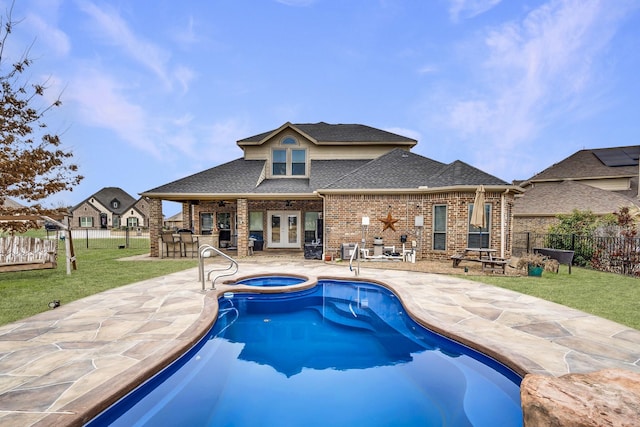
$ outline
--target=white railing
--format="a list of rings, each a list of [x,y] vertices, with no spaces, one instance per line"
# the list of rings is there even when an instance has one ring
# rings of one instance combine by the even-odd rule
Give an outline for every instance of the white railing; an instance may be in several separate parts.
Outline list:
[[[357,262],[356,270],[355,271],[355,275],[357,276],[359,275],[360,265],[360,256],[358,256],[358,252],[359,248],[358,244],[356,243],[350,258],[349,265],[350,271],[354,271],[353,267],[353,263],[354,257],[356,258]]]
[[[202,289],[204,292],[206,287],[205,282],[210,280],[212,273],[217,271],[224,272],[215,276],[213,280],[212,279],[211,289],[215,289],[215,283],[218,278],[233,275],[238,271],[238,265],[237,261],[213,246],[207,244],[199,246],[199,279],[202,284]],[[213,268],[208,270],[205,275],[204,259],[210,257],[214,253],[215,253],[227,259],[231,264],[225,268]]]

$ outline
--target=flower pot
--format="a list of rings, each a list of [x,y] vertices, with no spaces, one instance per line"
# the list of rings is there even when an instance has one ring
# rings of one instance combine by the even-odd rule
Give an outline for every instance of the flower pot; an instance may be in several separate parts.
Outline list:
[[[541,266],[536,266],[529,264],[528,267],[528,276],[541,277],[543,271],[543,267]]]
[[[328,262],[332,260],[332,256],[329,254],[325,254],[324,259],[327,263]]]

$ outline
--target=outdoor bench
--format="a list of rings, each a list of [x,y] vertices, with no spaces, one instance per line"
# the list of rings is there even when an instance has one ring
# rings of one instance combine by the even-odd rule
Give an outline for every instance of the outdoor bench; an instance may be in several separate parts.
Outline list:
[[[549,248],[533,248],[534,253],[537,253],[546,257],[557,260],[559,264],[566,264],[568,267],[569,274],[571,274],[571,267],[574,255],[574,251],[557,249]]]
[[[482,262],[482,271],[489,271],[493,272],[498,271],[502,271],[503,274],[505,274],[506,267],[509,262],[510,261],[502,258],[494,258],[492,259],[484,259],[480,262]]]

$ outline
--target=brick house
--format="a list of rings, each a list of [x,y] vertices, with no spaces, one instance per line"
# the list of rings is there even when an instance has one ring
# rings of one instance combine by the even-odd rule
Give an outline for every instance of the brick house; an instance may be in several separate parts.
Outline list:
[[[71,209],[71,229],[83,228],[100,229],[108,229],[126,227],[148,227],[149,223],[149,200],[143,197],[137,200],[120,188],[116,187],[105,187],[92,195]]]
[[[446,164],[412,153],[417,140],[359,124],[320,124],[285,124],[274,130],[237,141],[244,153],[243,157],[141,193],[150,200],[151,256],[160,256],[159,236],[162,226],[162,200],[182,202],[185,228],[190,228],[206,242],[218,247],[237,246],[238,256],[246,256],[249,236],[262,240],[264,250],[287,248],[302,250],[305,244],[321,241],[323,253],[338,256],[345,243],[357,243],[369,248],[382,238],[385,246],[400,247],[403,240],[410,245],[415,241],[418,259],[446,259],[466,247],[491,247],[504,257],[510,255],[513,198],[522,189],[460,161]],[[469,226],[470,214],[477,189],[482,184],[485,189],[485,211],[489,220],[484,229]]]
[[[623,207],[640,206],[638,189],[640,146],[628,146],[607,148],[581,150],[519,184],[526,192],[517,197],[514,206],[514,233],[527,232],[546,233],[549,226],[558,223],[557,214],[569,214],[575,210],[592,212],[597,215],[609,214]]]

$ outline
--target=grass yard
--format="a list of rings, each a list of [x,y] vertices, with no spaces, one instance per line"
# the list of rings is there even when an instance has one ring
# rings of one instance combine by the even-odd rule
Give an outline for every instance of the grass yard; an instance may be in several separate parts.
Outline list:
[[[516,277],[492,275],[488,276],[461,277],[505,288],[581,310],[631,327],[640,330],[640,279],[611,273],[601,272],[573,266],[571,275],[566,266],[561,266],[559,274],[544,272],[541,277]]]
[[[45,311],[49,310],[48,303],[53,300],[59,300],[64,304],[105,290],[198,266],[196,259],[159,261],[117,261],[120,258],[148,253],[148,249],[88,249],[76,246],[77,271],[72,270],[71,275],[66,274],[64,244],[59,244],[58,267],[55,269],[0,273],[0,325],[15,321]]]
[[[0,325],[15,321],[48,310],[48,303],[53,300],[59,300],[64,304],[105,290],[198,266],[195,259],[166,260],[161,262],[147,261],[118,261],[119,258],[148,253],[148,249],[88,249],[76,244],[78,270],[66,275],[64,248],[63,243],[59,246],[58,269],[7,273],[0,273]],[[566,266],[561,266],[559,274],[544,272],[542,277],[486,276],[460,276],[461,278],[473,280],[505,288],[578,309],[640,330],[640,279],[575,267],[570,275]]]

